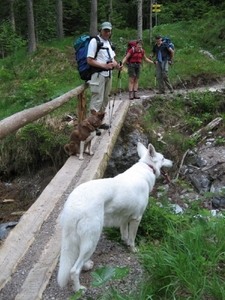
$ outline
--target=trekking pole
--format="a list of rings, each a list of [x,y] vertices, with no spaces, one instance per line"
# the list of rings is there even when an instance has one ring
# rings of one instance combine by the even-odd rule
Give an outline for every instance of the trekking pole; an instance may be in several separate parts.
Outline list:
[[[110,111],[109,112],[109,128],[108,130],[110,136],[110,131],[112,120],[113,112],[115,101],[116,96],[118,91],[118,86],[121,73],[121,71],[120,69],[118,73],[116,85],[114,93],[114,97],[111,111]],[[122,65],[122,61],[120,61],[119,63],[120,67]],[[110,110],[110,104],[109,102],[109,110]]]
[[[122,86],[121,79],[121,75],[119,79],[120,81],[120,93],[119,100],[121,100],[122,96],[121,92]]]
[[[149,74],[151,79],[152,78],[152,69],[151,69],[151,65],[149,64]],[[150,88],[150,90],[153,90],[154,88],[153,86],[154,85],[154,83],[152,84],[152,88]],[[150,84],[151,84],[151,81],[150,81]],[[154,75],[153,75],[154,78]],[[154,70],[153,71],[154,72]],[[153,81],[154,82],[154,81]]]
[[[187,89],[187,88],[184,83],[181,79],[180,77],[173,67],[173,65],[171,65],[172,69],[176,75],[183,86],[186,91]]]
[[[154,74],[154,87],[156,90],[157,84],[156,71],[156,63],[154,62],[155,69]]]

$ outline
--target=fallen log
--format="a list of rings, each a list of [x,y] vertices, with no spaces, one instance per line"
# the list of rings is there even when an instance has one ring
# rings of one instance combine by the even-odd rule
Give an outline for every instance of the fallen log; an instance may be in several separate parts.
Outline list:
[[[204,127],[200,129],[191,135],[190,137],[193,138],[197,137],[200,138],[202,134],[203,133],[207,131],[211,130],[217,126],[218,126],[218,125],[222,120],[222,118],[220,117],[218,117],[212,121]],[[181,169],[183,165],[184,161],[185,158],[190,149],[188,149],[184,154],[180,164],[179,169],[175,178],[176,179],[178,179],[180,172]]]
[[[190,137],[193,138],[197,137],[201,137],[201,136],[203,132],[211,130],[217,126],[218,126],[218,125],[222,120],[222,118],[220,117],[218,117],[212,121],[204,127],[200,129],[191,135]]]

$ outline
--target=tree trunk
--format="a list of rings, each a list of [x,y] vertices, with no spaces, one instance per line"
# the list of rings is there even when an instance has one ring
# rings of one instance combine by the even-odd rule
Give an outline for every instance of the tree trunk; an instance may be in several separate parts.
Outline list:
[[[149,34],[150,32],[149,39],[150,45],[152,45],[153,38],[152,35],[152,5],[153,1],[151,0],[150,1],[150,23]]]
[[[141,39],[142,41],[142,29],[143,25],[142,27],[143,22],[142,7],[142,0],[138,0],[138,9],[137,7],[138,11],[137,13],[138,19],[137,21],[138,25],[137,23],[138,27],[137,25],[138,30],[137,31],[138,35],[138,39]]]
[[[63,7],[62,0],[56,0],[56,5],[57,21],[57,39],[59,40],[63,39],[64,35],[63,28]]]
[[[90,28],[89,33],[90,31],[90,36],[94,36],[98,34],[98,24],[97,7],[97,0],[91,0],[91,7],[90,24]]]
[[[14,7],[14,0],[10,0],[10,18],[12,26],[12,27],[15,33],[15,22]]]
[[[109,0],[109,8],[107,17],[107,21],[111,22],[111,17],[113,10],[113,5],[112,0]]]
[[[33,5],[33,0],[26,0],[27,6],[27,11],[28,29],[28,52],[29,54],[35,51],[36,51],[36,46],[35,31],[34,22]]]

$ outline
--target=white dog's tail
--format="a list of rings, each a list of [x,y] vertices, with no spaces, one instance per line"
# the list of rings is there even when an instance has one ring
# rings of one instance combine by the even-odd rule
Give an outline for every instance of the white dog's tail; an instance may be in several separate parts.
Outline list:
[[[70,233],[70,234],[64,230],[63,231],[62,242],[61,253],[60,258],[58,275],[57,280],[60,287],[63,288],[66,286],[70,278],[70,271],[78,257],[78,248],[79,250],[78,244],[78,240],[77,242],[75,235],[74,237],[74,232]]]

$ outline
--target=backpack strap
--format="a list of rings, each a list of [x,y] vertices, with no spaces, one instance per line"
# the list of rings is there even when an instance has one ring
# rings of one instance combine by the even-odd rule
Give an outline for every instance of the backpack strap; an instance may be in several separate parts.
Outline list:
[[[97,56],[100,49],[101,49],[102,45],[101,41],[100,40],[99,36],[95,36],[94,38],[96,39],[97,47],[96,53],[95,54],[95,58],[94,56],[95,60]]]
[[[132,49],[132,53],[128,59],[128,64],[131,58],[132,58],[135,53],[141,53],[142,57],[143,57],[144,50],[142,49],[141,48],[141,52],[136,52],[135,50],[135,46],[133,46]]]
[[[105,48],[103,47],[103,43],[100,40],[99,36],[93,36],[95,37],[92,37],[96,39],[97,47],[94,59],[96,59],[97,56],[100,49],[103,49],[107,50],[108,54],[110,57],[111,58],[109,50],[109,48]],[[91,66],[91,71],[92,75],[94,73],[98,73],[104,71],[105,69],[100,68]],[[109,43],[112,50],[112,45],[110,41],[109,42]]]
[[[131,48],[132,49],[132,53],[128,59],[127,63],[129,63],[129,62],[131,58],[135,52],[135,47],[133,46],[128,50],[129,52]]]

